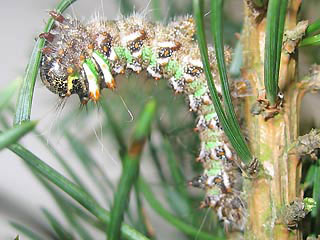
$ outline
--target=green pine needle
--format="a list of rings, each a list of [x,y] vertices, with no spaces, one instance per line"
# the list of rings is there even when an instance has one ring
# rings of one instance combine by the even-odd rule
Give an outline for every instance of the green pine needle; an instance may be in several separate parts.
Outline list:
[[[315,46],[319,46],[320,44],[320,34],[317,35],[305,38],[300,42],[299,47],[304,47]]]
[[[275,105],[277,100],[280,63],[282,48],[282,43],[284,28],[285,18],[288,4],[288,0],[269,0],[267,15],[267,19],[265,43],[265,52],[264,75],[264,80],[266,92],[266,96],[269,101],[271,105]]]
[[[317,20],[308,26],[306,30],[306,36],[309,36],[314,33],[320,31],[320,19],[317,19]]]
[[[111,221],[108,227],[107,235],[109,240],[116,240],[121,239],[120,234],[120,229],[123,219],[124,214],[126,210],[131,189],[134,185],[139,174],[140,160],[144,144],[150,132],[152,121],[155,115],[155,111],[156,107],[155,101],[150,101],[152,102],[147,103],[143,111],[138,120],[133,136],[132,144],[128,152],[125,156],[123,162],[123,169],[118,188],[116,192],[114,197],[113,206],[111,212]]]
[[[0,150],[14,143],[15,143],[26,134],[34,129],[37,123],[37,121],[32,121],[30,122],[26,122],[18,126],[15,126],[3,132],[0,132]]]
[[[155,211],[163,218],[172,225],[187,235],[193,238],[195,238],[199,240],[221,240],[226,238],[216,237],[209,233],[203,232],[197,227],[188,224],[184,221],[168,212],[157,199],[154,194],[151,190],[149,185],[141,178],[139,180],[140,187],[143,193],[145,198],[154,211]]]
[[[16,79],[18,80],[13,81],[7,86],[3,89],[1,89],[0,94],[0,112],[9,105],[11,99],[18,89],[20,87],[22,80],[21,78]]]
[[[312,198],[316,200],[316,206],[317,207],[313,208],[311,215],[314,217],[315,217],[319,218],[318,214],[319,212],[320,202],[319,204],[320,188],[320,167],[319,158],[317,162],[315,165],[314,173],[313,178],[313,189]]]
[[[31,167],[37,172],[54,184],[78,202],[101,221],[107,224],[110,223],[110,213],[104,209],[79,187],[63,176],[58,172],[52,168],[29,151],[19,144],[13,144],[8,148],[19,156]],[[121,229],[123,236],[130,240],[146,240],[149,239],[131,227],[125,224],[122,224]]]
[[[27,236],[28,239],[33,240],[43,240],[43,237],[38,235],[38,234],[35,233],[31,230],[25,226],[21,224],[14,222],[9,223],[17,230],[21,233]]]
[[[60,239],[69,240],[73,240],[75,239],[73,235],[67,231],[59,221],[59,220],[52,215],[49,210],[45,209],[42,209],[43,214],[44,214],[51,226],[54,230],[59,238]]]

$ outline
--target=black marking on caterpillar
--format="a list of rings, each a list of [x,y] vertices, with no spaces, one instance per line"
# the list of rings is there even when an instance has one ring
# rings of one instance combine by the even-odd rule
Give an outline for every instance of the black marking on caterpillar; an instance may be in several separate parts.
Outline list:
[[[201,139],[201,147],[198,159],[204,165],[204,174],[190,182],[191,186],[202,188],[206,190],[206,197],[201,207],[211,207],[216,210],[218,215],[227,228],[243,231],[246,220],[246,208],[239,194],[242,187],[241,173],[236,165],[237,157],[228,142],[223,131],[212,103],[203,69],[199,50],[194,38],[195,32],[194,20],[190,17],[179,18],[165,26],[159,23],[154,24],[136,15],[116,21],[96,20],[88,24],[84,24],[75,19],[63,16],[54,12],[49,13],[55,20],[54,28],[48,33],[44,33],[39,36],[47,40],[45,46],[42,50],[43,54],[40,71],[41,79],[48,89],[62,98],[66,98],[72,94],[77,94],[84,105],[90,100],[96,102],[100,97],[100,91],[104,88],[114,89],[116,85],[115,79],[117,75],[130,71],[138,73],[144,71],[157,80],[161,78],[168,79],[169,84],[176,93],[184,93],[189,103],[190,110],[196,112],[198,116],[196,127]],[[212,46],[209,51],[212,73],[216,77],[217,71],[215,55]],[[230,53],[227,48],[225,52],[226,59],[230,61]],[[220,93],[219,83],[215,82]]]

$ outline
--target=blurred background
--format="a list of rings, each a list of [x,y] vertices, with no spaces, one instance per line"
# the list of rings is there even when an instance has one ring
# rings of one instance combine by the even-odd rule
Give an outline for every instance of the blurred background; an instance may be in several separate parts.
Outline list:
[[[192,178],[197,172],[201,172],[201,167],[193,162],[198,153],[197,137],[192,132],[194,117],[185,106],[183,97],[172,95],[163,81],[156,82],[141,75],[120,79],[118,89],[114,92],[105,90],[103,98],[116,121],[121,125],[124,135],[129,140],[136,117],[145,103],[151,98],[155,98],[159,104],[156,122],[151,138],[155,146],[147,146],[141,167],[142,174],[147,178],[157,196],[161,199],[163,189],[159,185],[159,172],[151,159],[152,149],[157,149],[163,172],[169,179],[168,186],[174,188],[175,183],[186,189],[186,181],[176,183],[170,177],[170,170],[167,162],[171,151],[179,163],[186,180]],[[50,154],[44,143],[49,143],[62,155],[101,202],[106,202],[87,172],[81,164],[66,135],[66,131],[82,143],[101,167],[102,171],[115,183],[119,177],[122,170],[118,152],[119,148],[108,126],[110,120],[102,107],[90,105],[87,109],[80,109],[76,95],[69,98],[63,109],[59,105],[59,98],[47,90],[38,78],[35,90],[32,114],[32,119],[40,120],[37,133],[23,138],[22,143],[44,161],[63,174],[68,174],[52,154]],[[65,221],[55,202],[46,190],[19,158],[7,150],[2,150],[0,154],[1,163],[0,172],[0,239],[14,239],[17,235],[18,231],[9,225],[9,221],[28,223],[31,229],[35,229],[45,234],[51,234],[40,207],[44,207],[54,213],[61,222]],[[0,25],[1,32],[0,45],[1,50],[0,67],[1,77],[0,90],[17,78],[22,77],[36,39],[43,29],[48,18],[48,11],[54,9],[58,1],[48,0],[21,1],[13,0],[1,2],[0,14],[1,18]],[[89,1],[79,0],[68,9],[66,13],[85,21],[98,14],[109,19],[117,19],[123,12],[118,1],[112,0],[105,1],[95,0]],[[145,11],[149,19],[153,19],[157,10],[166,22],[174,16],[191,14],[191,1],[162,1],[158,9],[153,8],[152,2],[144,0],[134,1],[134,7],[137,12]],[[225,39],[228,44],[235,47],[237,40],[234,34],[241,31],[242,18],[241,1],[228,0],[225,7]],[[302,108],[302,131],[320,126],[320,115],[317,107],[320,101],[318,93],[307,97]],[[181,239],[181,234],[149,210],[153,225],[157,233],[161,233],[161,239]],[[301,49],[301,59],[300,76],[307,73],[311,63],[319,63],[319,48]],[[302,17],[307,16],[311,21],[318,18],[319,1],[309,1],[303,2]],[[207,212],[194,206],[194,211],[188,213],[190,218],[198,214],[199,226],[205,221],[211,230],[217,223],[215,218],[207,219]],[[88,228],[97,240],[105,238],[98,231]],[[9,109],[4,116],[5,121],[12,124],[12,113]],[[203,192],[191,192],[197,201],[202,199]],[[112,199],[112,190],[107,190],[110,199]],[[166,149],[167,144],[173,146],[171,150]],[[38,140],[38,136],[42,136],[42,142]]]

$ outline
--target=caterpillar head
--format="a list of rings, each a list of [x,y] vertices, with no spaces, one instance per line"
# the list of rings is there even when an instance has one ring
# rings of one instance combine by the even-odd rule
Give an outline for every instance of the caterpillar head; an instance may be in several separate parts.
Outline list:
[[[54,18],[55,22],[53,29],[49,32],[40,34],[40,38],[45,38],[46,42],[44,47],[42,50],[43,55],[40,68],[40,76],[44,84],[49,90],[63,98],[71,95],[72,94],[77,94],[82,102],[86,103],[90,96],[89,85],[83,65],[87,57],[91,52],[93,47],[88,33],[82,24],[78,20],[64,17],[63,16],[52,11],[50,15]]]

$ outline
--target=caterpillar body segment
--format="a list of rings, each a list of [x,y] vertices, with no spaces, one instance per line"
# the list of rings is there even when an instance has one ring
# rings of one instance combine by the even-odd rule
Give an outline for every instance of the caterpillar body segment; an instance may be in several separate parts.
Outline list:
[[[228,141],[219,122],[216,112],[213,106],[204,72],[199,49],[195,39],[195,28],[193,19],[189,16],[176,19],[166,26],[159,23],[152,23],[137,15],[115,21],[109,20],[97,20],[84,24],[77,20],[51,12],[51,16],[55,19],[55,27],[48,33],[39,35],[46,39],[46,44],[42,51],[43,55],[41,63],[40,74],[42,81],[49,90],[63,98],[76,93],[84,104],[90,100],[98,102],[102,88],[115,89],[117,75],[127,72],[139,73],[144,70],[153,78],[157,80],[165,78],[175,93],[183,93],[189,105],[189,109],[198,115],[195,129],[199,134],[201,142],[201,148],[197,160],[204,165],[204,174],[192,180],[189,185],[206,190],[206,197],[201,206],[215,209],[220,219],[225,223],[226,227],[242,231],[246,221],[246,207],[241,197],[242,181],[241,174],[236,164],[238,160],[236,155]],[[208,47],[212,73],[215,78],[217,89],[221,96],[221,89],[218,78],[214,48]],[[225,55],[227,62],[231,59],[230,50],[226,48]]]

